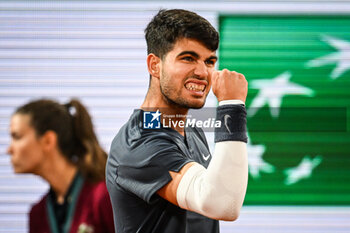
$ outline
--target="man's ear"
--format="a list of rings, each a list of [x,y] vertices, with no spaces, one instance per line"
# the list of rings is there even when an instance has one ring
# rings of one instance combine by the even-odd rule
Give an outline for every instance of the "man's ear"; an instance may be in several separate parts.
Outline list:
[[[160,76],[160,65],[161,59],[159,57],[152,53],[150,53],[147,57],[147,64],[148,70],[150,74],[152,77],[159,78]]]
[[[47,152],[52,151],[54,149],[58,148],[58,142],[57,135],[54,131],[50,130],[49,130],[43,134],[40,139],[42,146],[43,149]]]

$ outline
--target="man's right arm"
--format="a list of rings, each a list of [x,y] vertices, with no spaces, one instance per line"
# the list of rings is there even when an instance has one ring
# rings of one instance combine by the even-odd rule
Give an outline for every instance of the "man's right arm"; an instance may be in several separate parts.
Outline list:
[[[213,91],[221,104],[226,104],[218,107],[217,116],[222,122],[222,128],[215,132],[215,149],[213,157],[207,169],[198,163],[192,162],[185,165],[178,173],[170,172],[172,179],[169,183],[157,192],[160,196],[184,209],[190,210],[214,219],[225,220],[234,220],[238,217],[241,206],[242,206],[247,186],[248,174],[247,152],[246,145],[246,114],[244,106],[235,104],[231,101],[240,103],[241,100],[244,103],[247,91],[247,83],[243,75],[225,70],[213,73]],[[227,124],[228,117],[232,124]]]

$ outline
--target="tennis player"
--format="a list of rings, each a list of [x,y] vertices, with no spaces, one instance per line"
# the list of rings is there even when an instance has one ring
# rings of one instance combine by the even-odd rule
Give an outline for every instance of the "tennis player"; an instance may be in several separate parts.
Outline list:
[[[208,21],[195,13],[175,8],[174,10],[161,10],[151,21],[145,30],[148,51],[147,64],[150,77],[149,89],[140,110],[135,110],[128,121],[120,130],[112,142],[110,153],[107,163],[106,174],[107,187],[112,201],[116,233],[192,233],[219,232],[219,220],[233,221],[238,217],[246,192],[248,172],[246,145],[247,140],[246,129],[246,111],[244,105],[247,93],[247,82],[242,74],[230,70],[215,71],[214,67],[217,61],[216,51],[219,43],[219,35]],[[215,131],[215,152],[211,155],[202,129],[195,127],[185,127],[180,122],[185,122],[188,110],[202,108],[211,87],[219,102],[216,119],[222,123]],[[163,116],[171,116],[173,123],[171,129],[155,124]],[[152,130],[145,123],[147,113],[153,115],[149,123],[154,123]]]

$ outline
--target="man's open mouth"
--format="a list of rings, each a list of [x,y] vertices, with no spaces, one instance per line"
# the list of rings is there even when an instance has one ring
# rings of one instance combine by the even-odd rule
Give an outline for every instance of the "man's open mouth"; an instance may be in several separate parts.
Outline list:
[[[207,85],[201,84],[190,82],[189,82],[185,84],[185,88],[189,90],[199,92],[203,92],[205,90],[206,86]]]

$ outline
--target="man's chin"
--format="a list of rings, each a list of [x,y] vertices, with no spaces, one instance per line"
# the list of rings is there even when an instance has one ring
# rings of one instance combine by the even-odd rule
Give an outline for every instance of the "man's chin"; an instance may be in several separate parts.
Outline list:
[[[177,105],[176,103],[177,107],[188,109],[201,109],[204,105],[204,103],[197,103],[199,104],[191,103],[177,103]]]
[[[202,103],[190,105],[190,107],[188,108],[195,109],[201,109],[204,105],[205,103],[204,102]]]
[[[203,107],[205,103],[206,97],[206,95],[204,99],[203,97],[199,99],[197,98],[192,99],[192,100],[181,98],[179,98],[175,100],[173,100],[165,96],[167,100],[167,102],[171,105],[176,106],[181,108],[194,109],[199,109]]]
[[[204,98],[202,97],[203,98],[194,99],[190,102],[187,102],[188,109],[189,108],[194,109],[198,109],[202,108],[205,104],[206,96]]]

